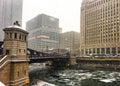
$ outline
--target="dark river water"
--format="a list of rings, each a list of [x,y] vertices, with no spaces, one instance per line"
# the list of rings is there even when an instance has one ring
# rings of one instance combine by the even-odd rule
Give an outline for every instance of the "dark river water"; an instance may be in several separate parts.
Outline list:
[[[36,82],[36,80],[41,80],[54,84],[56,86],[120,86],[120,72],[112,71],[95,70],[90,70],[74,69],[70,69],[58,70],[54,69],[46,70],[48,69],[43,70],[39,69],[35,69],[31,71],[30,74],[31,86],[34,86],[33,83],[34,85]],[[53,85],[40,85],[39,86],[51,86]],[[38,85],[35,85],[35,86],[38,86]]]

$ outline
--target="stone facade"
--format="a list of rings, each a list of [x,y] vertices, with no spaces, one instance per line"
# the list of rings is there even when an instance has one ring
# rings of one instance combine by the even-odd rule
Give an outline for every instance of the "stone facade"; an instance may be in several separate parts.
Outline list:
[[[13,76],[11,77],[10,78],[10,84],[14,86],[25,85],[26,83],[27,78],[28,80],[28,69],[29,71],[28,67],[28,63],[24,62],[12,62],[11,65],[11,69],[10,67],[11,72],[10,76]]]
[[[6,85],[7,86],[9,86],[10,74],[10,63],[5,64],[1,69],[0,67],[0,81]]]
[[[111,55],[115,55],[120,54],[120,1],[118,0],[83,0],[81,8],[81,23],[80,44],[80,48],[81,54],[86,55],[94,54],[97,55],[104,55],[108,54]]]
[[[20,86],[25,85],[29,83],[28,70],[29,60],[27,54],[27,40],[28,32],[27,32],[23,30],[19,27],[15,25],[13,26],[11,26],[4,29],[5,38],[4,39],[3,52],[3,56],[7,56],[5,57],[3,57],[0,61],[1,61],[0,68],[0,73],[3,75],[1,76],[0,77],[0,81],[6,85],[7,86]],[[3,76],[5,77],[2,77]]]

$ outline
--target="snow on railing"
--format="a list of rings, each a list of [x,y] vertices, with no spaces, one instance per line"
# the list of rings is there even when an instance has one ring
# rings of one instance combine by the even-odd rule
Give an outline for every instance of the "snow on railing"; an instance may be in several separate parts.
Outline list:
[[[3,57],[0,61],[0,64],[7,56],[7,55]]]
[[[8,62],[10,61],[8,57],[8,55],[4,56],[0,61],[0,69]]]
[[[5,86],[1,81],[0,82],[0,86]]]

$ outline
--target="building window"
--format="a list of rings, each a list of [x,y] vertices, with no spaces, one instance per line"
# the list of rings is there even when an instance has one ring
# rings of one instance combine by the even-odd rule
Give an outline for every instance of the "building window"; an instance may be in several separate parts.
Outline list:
[[[100,54],[100,48],[97,48],[97,54]]]
[[[6,50],[6,55],[10,55],[10,50]]]
[[[19,36],[19,39],[21,39],[21,33]]]
[[[21,53],[21,49],[19,49],[19,53]]]
[[[24,36],[25,38],[25,42],[26,40],[26,35]]]
[[[25,50],[24,48],[24,52],[25,54]]]
[[[17,39],[17,33],[14,33],[14,38]]]
[[[106,54],[110,54],[110,48],[106,48]]]
[[[115,55],[116,53],[116,48],[114,48],[116,47],[112,48],[112,54]]]
[[[120,47],[118,47],[118,52],[120,55]]]
[[[7,32],[6,34],[6,38],[8,39],[9,38],[9,34]]]
[[[10,38],[12,38],[12,33],[10,33]]]
[[[24,71],[24,75],[26,75],[27,74],[25,69]]]
[[[93,53],[95,53],[95,48],[93,48]]]
[[[101,54],[105,54],[105,48],[101,48]]]
[[[19,78],[19,70],[17,73],[17,74]]]

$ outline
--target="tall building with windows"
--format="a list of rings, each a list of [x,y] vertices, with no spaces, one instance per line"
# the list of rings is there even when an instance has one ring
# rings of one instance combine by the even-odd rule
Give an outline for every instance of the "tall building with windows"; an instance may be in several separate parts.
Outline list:
[[[75,55],[79,54],[80,38],[80,36],[79,32],[72,31],[68,31],[70,32],[61,33],[60,40],[60,49],[64,49],[68,51],[72,54],[77,54]]]
[[[109,54],[113,55],[120,54],[120,0],[84,0],[82,1],[81,12],[81,22],[80,45],[80,50],[81,54],[87,55],[88,54],[98,54],[96,55],[103,54]]]
[[[28,47],[33,49],[35,50],[42,51],[46,51],[54,49],[58,49],[59,47],[59,35],[61,32],[61,28],[59,28],[59,19],[57,18],[55,18],[51,16],[49,16],[45,14],[39,14],[39,15],[28,21],[26,25],[27,30],[29,33],[28,43]]]
[[[0,41],[4,40],[3,39],[3,35],[4,37],[3,32],[3,28],[7,27],[5,26],[9,26],[13,25],[13,22],[18,21],[19,21],[20,25],[22,24],[22,12],[23,0],[0,0]]]

